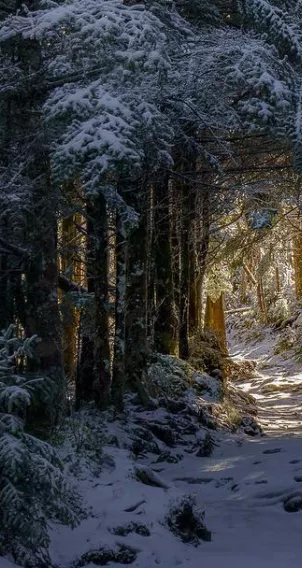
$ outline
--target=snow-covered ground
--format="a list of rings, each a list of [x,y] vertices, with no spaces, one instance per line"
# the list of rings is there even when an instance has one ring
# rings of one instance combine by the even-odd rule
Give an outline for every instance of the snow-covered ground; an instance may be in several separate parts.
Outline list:
[[[51,554],[54,564],[64,568],[72,566],[84,553],[107,545],[112,550],[122,550],[126,545],[133,554],[132,568],[201,568],[243,568],[301,568],[302,500],[302,371],[294,360],[274,355],[274,336],[269,336],[256,344],[241,341],[236,336],[232,338],[232,350],[237,358],[258,358],[259,366],[254,377],[238,382],[237,386],[256,397],[259,405],[259,416],[265,435],[252,437],[241,432],[236,434],[220,431],[213,433],[217,445],[211,457],[199,457],[186,451],[184,445],[175,446],[172,453],[181,457],[177,463],[157,462],[156,456],[149,454],[134,461],[127,449],[111,446],[103,450],[111,456],[102,471],[80,476],[79,487],[90,510],[89,516],[73,531],[68,528],[54,527],[52,535]],[[205,511],[205,525],[212,533],[212,542],[201,542],[199,546],[184,543],[170,532],[166,523],[166,516],[171,502],[175,502],[184,494],[193,494],[201,508]],[[148,486],[137,480],[135,470],[141,464],[158,474],[162,487]],[[112,422],[109,427],[110,435],[120,438],[125,435],[122,423]],[[130,527],[129,535],[116,535],[116,527]],[[0,560],[0,568],[11,568],[5,560]],[[110,568],[119,568],[121,563],[109,562]],[[96,564],[90,563],[88,567],[93,568]],[[138,526],[145,529],[136,531]]]

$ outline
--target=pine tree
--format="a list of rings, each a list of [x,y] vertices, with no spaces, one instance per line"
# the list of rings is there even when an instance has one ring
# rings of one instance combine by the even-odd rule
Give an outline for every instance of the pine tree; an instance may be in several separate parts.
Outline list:
[[[42,377],[31,374],[21,374],[18,370],[19,361],[35,357],[35,345],[38,339],[34,336],[23,341],[14,337],[14,329],[11,325],[7,331],[0,335],[0,495],[1,501],[0,524],[0,553],[11,553],[14,559],[26,566],[49,565],[47,548],[49,541],[47,526],[51,519],[75,526],[79,503],[75,493],[67,487],[59,458],[51,445],[28,432],[26,428],[27,416],[31,406],[48,404],[51,397],[52,384]]]

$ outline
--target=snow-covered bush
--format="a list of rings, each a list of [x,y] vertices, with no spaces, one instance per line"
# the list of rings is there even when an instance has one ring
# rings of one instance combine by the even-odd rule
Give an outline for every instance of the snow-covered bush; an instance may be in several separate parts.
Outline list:
[[[190,374],[192,374],[192,370],[187,363],[175,357],[168,355],[156,354],[155,359],[149,367],[148,370],[148,376],[146,379],[146,387],[151,396],[158,397],[167,396],[171,398],[175,398],[182,397],[184,392],[191,384]]]
[[[270,306],[268,313],[269,320],[272,322],[279,322],[285,320],[289,315],[289,307],[288,302],[286,298],[281,298],[275,301],[273,305]]]
[[[21,341],[14,336],[14,329],[11,325],[8,330],[0,334],[0,503],[0,554],[10,553],[15,560],[28,567],[41,566],[49,566],[47,548],[49,540],[47,527],[50,519],[75,526],[79,505],[78,498],[72,494],[65,481],[61,464],[56,452],[50,444],[28,433],[25,428],[27,410],[37,396],[46,403],[52,385],[46,379],[27,376],[18,372],[18,365],[26,363],[26,359],[34,356],[35,337]]]
[[[277,355],[285,352],[289,350],[294,348],[297,343],[297,334],[296,330],[295,330],[290,327],[286,327],[282,332],[278,338],[275,349],[274,353]]]

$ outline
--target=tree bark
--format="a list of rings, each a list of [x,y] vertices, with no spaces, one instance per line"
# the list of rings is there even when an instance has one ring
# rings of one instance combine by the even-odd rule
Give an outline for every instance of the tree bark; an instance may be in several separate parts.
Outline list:
[[[89,203],[88,211],[92,224],[91,244],[90,271],[93,282],[93,286],[95,298],[95,319],[94,342],[94,391],[96,404],[100,407],[104,408],[110,403],[110,382],[111,384],[110,365],[109,329],[108,312],[109,308],[108,285],[108,241],[107,212],[106,203],[104,197],[100,194],[94,201]]]
[[[148,192],[147,188],[144,183],[138,185],[134,183],[131,190],[127,189],[127,204],[134,208],[140,215],[137,225],[131,229],[128,235],[128,248],[126,272],[126,313],[125,324],[126,328],[125,335],[125,364],[126,378],[129,384],[137,390],[140,395],[142,382],[146,369],[148,358],[147,335],[147,320],[146,307],[147,303],[146,292],[146,260],[147,238],[146,207],[146,203]]]
[[[158,175],[159,178],[154,185],[154,224],[155,228],[154,235],[155,243],[154,247],[156,272],[156,312],[154,341],[156,350],[161,353],[170,354],[176,354],[177,344],[177,323],[174,303],[171,246],[170,223],[169,190],[169,174],[160,171]]]
[[[181,258],[180,281],[180,293],[179,316],[179,356],[183,359],[188,359],[189,353],[189,344],[188,340],[189,326],[188,316],[189,318],[189,289],[190,285],[189,272],[189,229],[190,223],[189,214],[190,210],[189,205],[188,185],[183,182],[181,197],[182,195],[181,214],[181,227],[180,231],[181,239]]]
[[[293,258],[294,274],[295,288],[296,298],[299,299],[302,297],[302,231],[297,231],[293,238]]]
[[[222,352],[227,355],[228,351],[226,329],[224,309],[224,297],[221,293],[218,299],[212,300],[208,295],[206,301],[205,324],[205,330],[213,331],[217,335]]]
[[[116,269],[115,313],[115,325],[114,348],[112,380],[112,402],[118,410],[122,410],[124,405],[125,377],[126,370],[125,359],[125,312],[126,290],[126,275],[127,253],[127,244],[125,238],[124,226],[121,217],[117,213],[116,228],[115,259]]]

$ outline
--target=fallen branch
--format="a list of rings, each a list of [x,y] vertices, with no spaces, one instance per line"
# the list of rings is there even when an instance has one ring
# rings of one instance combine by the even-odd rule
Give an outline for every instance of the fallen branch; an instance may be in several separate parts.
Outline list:
[[[230,315],[238,313],[243,313],[248,311],[252,311],[253,309],[253,307],[251,306],[247,306],[245,307],[237,308],[225,311],[225,315]]]

